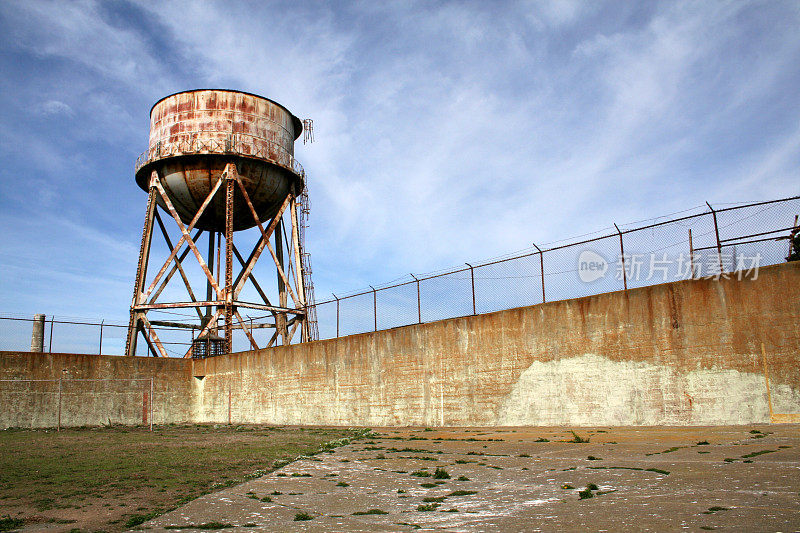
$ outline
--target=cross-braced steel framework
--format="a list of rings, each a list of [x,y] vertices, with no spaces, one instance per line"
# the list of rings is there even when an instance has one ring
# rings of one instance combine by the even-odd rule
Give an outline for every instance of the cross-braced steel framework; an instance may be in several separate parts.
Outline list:
[[[243,331],[252,349],[259,349],[253,334],[255,328],[275,328],[265,348],[277,343],[290,344],[299,329],[301,342],[311,340],[311,333],[307,313],[302,239],[298,209],[298,194],[303,181],[293,184],[271,221],[261,221],[234,162],[229,162],[188,225],[184,224],[167,193],[157,170],[151,171],[148,199],[127,336],[126,355],[135,355],[138,335],[143,337],[152,356],[168,357],[167,351],[156,333],[156,326],[197,330],[196,339],[213,338],[221,342],[225,353],[232,352],[232,340],[234,329]],[[196,245],[204,230],[192,231],[219,191],[225,194],[224,260],[224,279],[221,279],[220,264],[221,232],[217,233],[216,245],[217,269],[214,275],[214,234],[209,236],[208,263]],[[246,260],[234,244],[234,193],[237,186],[261,235]],[[279,301],[276,305],[271,302],[253,274],[253,269],[266,247],[276,266]],[[146,280],[154,225],[158,226],[171,253],[148,285]],[[190,252],[194,255],[206,279],[206,299],[198,301],[183,264]],[[147,315],[150,310],[195,309],[201,325],[170,321],[150,320]],[[159,297],[177,272],[180,276],[189,295],[189,301],[173,302],[158,302]],[[157,206],[159,198],[180,230],[180,238],[174,246]],[[239,308],[261,310],[271,315],[274,320],[255,324],[242,318]],[[288,209],[291,226],[290,265],[284,258],[283,218]],[[239,297],[247,281],[251,282],[263,302],[243,302]],[[192,357],[198,345],[194,343],[183,357]],[[235,257],[240,266],[234,279],[233,262]],[[274,247],[269,240],[274,236]]]

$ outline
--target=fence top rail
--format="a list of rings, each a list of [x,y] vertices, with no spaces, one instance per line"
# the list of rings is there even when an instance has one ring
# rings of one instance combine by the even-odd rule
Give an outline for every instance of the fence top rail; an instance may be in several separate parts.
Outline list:
[[[473,268],[479,268],[541,254],[599,241],[610,238],[618,238],[622,235],[710,215],[713,211],[705,211],[649,224],[626,229],[620,229],[611,233],[561,245],[476,264]],[[426,276],[422,276],[411,280],[374,289],[376,292],[445,276],[469,270],[469,268],[461,267]],[[800,199],[800,195],[790,197],[736,205],[713,210],[718,213],[796,200]],[[318,306],[372,293],[373,289],[369,289],[340,297],[317,302],[311,305]]]

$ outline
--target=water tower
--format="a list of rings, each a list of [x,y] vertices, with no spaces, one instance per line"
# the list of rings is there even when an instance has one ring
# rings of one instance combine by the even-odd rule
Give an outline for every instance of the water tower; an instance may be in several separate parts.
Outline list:
[[[126,355],[135,355],[139,333],[153,356],[168,356],[157,332],[162,328],[192,330],[190,346],[184,357],[199,357],[231,352],[234,332],[245,335],[252,349],[258,349],[254,333],[256,327],[275,329],[265,347],[278,343],[289,344],[299,329],[300,342],[314,339],[315,325],[309,306],[312,291],[308,258],[303,249],[304,219],[306,212],[305,173],[294,157],[294,142],[304,129],[301,121],[280,104],[260,96],[231,90],[195,90],[173,94],[158,101],[151,109],[149,147],[136,163],[136,182],[148,195],[148,199],[126,344]],[[277,288],[271,300],[253,275],[259,258],[274,264],[270,270],[275,275]],[[154,227],[165,239],[169,253],[148,276]],[[179,279],[184,283],[187,298],[164,302],[166,285]],[[240,252],[243,242],[233,242],[238,232],[256,227],[254,243],[245,257]],[[249,281],[256,290],[259,301],[241,301],[242,290]],[[256,324],[242,317],[243,310],[262,313],[267,318]],[[187,276],[186,260],[189,255],[195,271],[202,272],[199,283]],[[182,317],[191,312],[191,319],[150,320],[148,313]]]

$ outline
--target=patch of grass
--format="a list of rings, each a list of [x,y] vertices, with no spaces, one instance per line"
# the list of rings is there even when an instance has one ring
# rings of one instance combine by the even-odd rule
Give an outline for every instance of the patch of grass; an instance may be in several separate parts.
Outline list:
[[[529,454],[525,453],[518,455],[519,458],[529,458],[530,456]]]
[[[349,485],[349,484],[343,481],[339,481],[341,482],[336,483],[336,486],[341,487],[348,487]]]
[[[417,507],[417,511],[421,512],[425,512],[434,511],[438,508],[439,504],[437,503],[430,503],[426,504],[421,504]]]
[[[561,489],[566,490],[571,490],[575,488],[575,487],[569,484],[563,484],[561,487]]]
[[[418,470],[416,471],[415,471],[410,474],[411,476],[422,477],[431,477],[432,475],[431,473],[425,470]]]
[[[448,496],[440,496],[438,497],[427,497],[423,498],[423,502],[429,503],[431,502],[435,502],[440,503],[444,501],[447,497]]]
[[[592,498],[593,496],[592,491],[587,488],[583,490],[579,491],[579,499],[585,499]]]
[[[734,458],[726,458],[725,457],[724,462],[729,463],[735,462],[737,460]]]
[[[457,508],[452,508],[447,510],[443,510],[440,512],[455,513],[459,512]]]
[[[300,512],[295,514],[294,521],[305,521],[312,520],[313,516],[305,512]]]
[[[398,489],[397,492],[399,494],[405,494],[407,491],[403,489]]]
[[[213,521],[211,522],[194,525],[172,526],[165,526],[165,529],[172,529],[176,530],[185,529],[216,530],[231,528],[236,527],[230,524]]]
[[[470,480],[467,476],[463,475],[462,475],[457,478],[458,481],[470,481]]]
[[[142,514],[138,514],[130,515],[126,521],[125,526],[129,528],[135,527],[158,516],[162,512],[158,511],[151,511],[153,512]]]
[[[709,442],[704,440],[705,441],[700,441],[695,445],[700,446],[709,445]]]
[[[606,469],[619,469],[639,471],[646,471],[653,472],[665,475],[669,475],[670,471],[654,468],[649,468],[645,469],[638,467],[609,466],[589,466],[588,469],[595,469],[599,470]],[[574,470],[574,467],[566,470]]]
[[[291,477],[312,477],[311,474],[307,473],[298,473],[296,472],[291,474]]]
[[[589,437],[583,438],[578,435],[575,431],[571,431],[573,438],[566,442],[577,443],[587,443],[591,442]]]
[[[380,509],[370,509],[366,511],[359,511],[352,513],[353,516],[374,515],[385,515],[389,514],[389,513]]]
[[[444,468],[438,467],[437,467],[433,475],[434,479],[450,479],[450,475]]]
[[[546,442],[550,442],[550,440],[542,437],[539,438],[534,441],[535,442],[542,443]]]
[[[703,514],[712,514],[719,511],[724,511],[729,510],[729,508],[720,506],[713,506],[707,509],[707,511],[703,511]]]
[[[274,496],[282,495],[283,493],[279,491],[276,490],[271,493],[270,494]]]
[[[0,518],[0,531],[9,531],[21,528],[25,522],[22,519],[12,518],[8,515],[3,516],[5,517]]]
[[[588,483],[590,484],[587,484],[586,488],[590,490],[595,491],[599,490],[599,488],[596,484],[592,483]]]
[[[448,497],[453,497],[464,496],[473,495],[478,493],[477,491],[469,490],[457,490],[445,495]]]
[[[259,501],[264,502],[268,502],[266,503],[272,502],[272,498],[268,496],[266,496],[259,499],[261,500]]]
[[[423,483],[419,485],[424,488],[434,488],[438,486],[436,483]]]
[[[763,433],[759,430],[757,430],[753,429],[755,430],[750,430],[750,432],[748,433],[755,434],[759,434]]]
[[[595,461],[602,460],[602,459],[591,455],[586,458],[591,461]]]
[[[762,451],[757,451],[746,454],[740,457],[745,458],[750,458],[769,453],[772,453],[778,450],[760,450]]]

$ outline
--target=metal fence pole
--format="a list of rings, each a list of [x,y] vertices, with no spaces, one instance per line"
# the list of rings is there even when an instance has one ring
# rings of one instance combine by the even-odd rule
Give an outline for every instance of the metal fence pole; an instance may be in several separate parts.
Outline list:
[[[336,301],[336,336],[338,339],[339,335],[339,313],[340,309],[339,304],[339,298],[334,295],[336,294],[333,294],[334,297]]]
[[[542,295],[543,303],[546,302],[545,291],[545,283],[543,263],[543,253],[541,249],[534,243],[532,243],[537,250],[540,256],[541,283]]]
[[[415,279],[416,283],[417,292],[418,312],[418,323],[420,324],[422,323],[421,318],[421,300],[420,285],[420,281],[413,273],[409,274]]]
[[[719,232],[718,222],[716,212],[710,204],[711,203],[705,202],[711,211],[713,219],[717,244],[718,258],[720,270],[720,275],[724,273],[724,269],[722,260],[721,249],[721,244]]]
[[[52,348],[53,330],[54,316],[51,315],[51,319],[49,339],[48,353],[52,353]]]
[[[373,294],[373,300],[374,322],[374,331],[377,331],[377,301],[376,290],[373,286],[369,285],[372,290]]]
[[[689,239],[690,255],[690,271],[691,279],[695,279],[694,256],[694,250],[692,233],[692,229],[689,229],[688,232]]]
[[[473,315],[476,315],[476,303],[475,284],[474,271],[474,267],[468,263],[464,263],[470,268],[471,275],[472,297]]]
[[[102,348],[103,336],[104,318],[102,321],[101,319],[100,330],[99,348],[98,353],[100,355],[102,355]]]
[[[625,257],[623,240],[622,233],[616,223],[614,223],[614,226],[617,230],[619,237],[621,253],[622,270],[623,276],[624,288],[627,292],[627,276],[625,264]]]

